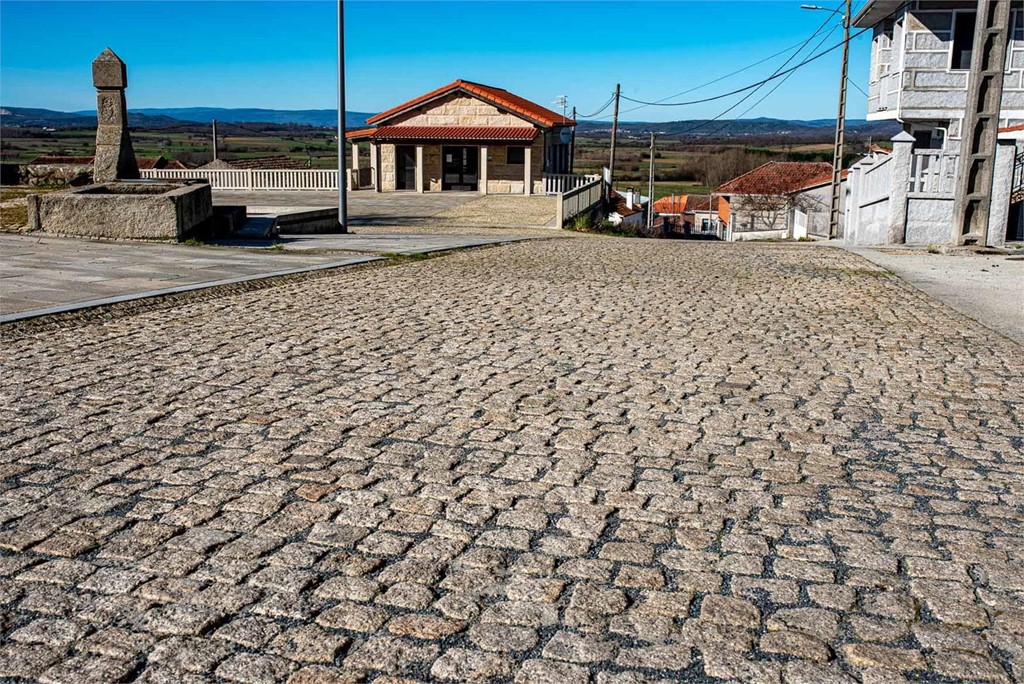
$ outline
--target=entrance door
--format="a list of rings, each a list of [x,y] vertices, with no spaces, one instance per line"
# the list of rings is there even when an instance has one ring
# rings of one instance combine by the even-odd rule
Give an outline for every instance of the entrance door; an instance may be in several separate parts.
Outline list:
[[[457,146],[443,146],[442,151],[442,190],[457,190],[476,191],[478,187],[479,149],[475,147]]]
[[[401,190],[416,190],[416,152],[414,146],[396,146],[396,189]]]
[[[807,238],[807,214],[799,209],[794,209],[794,216],[793,239]]]

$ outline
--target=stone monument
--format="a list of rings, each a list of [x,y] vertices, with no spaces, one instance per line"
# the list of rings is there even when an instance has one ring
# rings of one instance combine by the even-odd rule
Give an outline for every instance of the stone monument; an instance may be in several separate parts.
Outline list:
[[[94,183],[102,183],[122,179],[138,179],[140,176],[128,129],[128,115],[125,94],[127,83],[127,65],[108,47],[92,63],[93,84],[97,90],[97,126],[94,168]]]
[[[51,234],[96,238],[163,240],[180,240],[208,229],[213,210],[211,186],[204,180],[141,180],[127,125],[127,109],[124,91],[127,85],[127,71],[124,62],[108,47],[92,64],[94,85],[97,89],[97,129],[94,168],[94,184],[61,192],[27,195],[29,225],[32,231],[43,231]]]

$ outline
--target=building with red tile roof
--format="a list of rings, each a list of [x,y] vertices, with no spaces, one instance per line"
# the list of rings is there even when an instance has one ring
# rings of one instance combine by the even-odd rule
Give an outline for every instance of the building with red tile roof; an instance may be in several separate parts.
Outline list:
[[[370,159],[369,184],[379,192],[400,190],[429,191],[469,190],[482,193],[531,194],[543,191],[544,174],[565,174],[571,172],[571,148],[575,123],[572,119],[503,89],[460,79],[369,117],[366,123],[373,127],[347,132],[345,138],[353,144],[352,179],[366,179],[365,171],[360,175],[359,142],[369,143]]]
[[[718,216],[725,226],[725,235],[728,240],[828,238],[833,166],[826,162],[778,162],[772,161],[760,166],[721,185],[713,192]],[[843,171],[841,178],[844,183],[848,172]]]

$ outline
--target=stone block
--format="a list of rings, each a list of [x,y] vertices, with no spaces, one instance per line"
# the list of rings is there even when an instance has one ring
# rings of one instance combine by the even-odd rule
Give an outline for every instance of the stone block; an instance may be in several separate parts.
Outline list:
[[[107,47],[92,64],[93,84],[97,89],[123,89],[127,87],[127,71],[125,63],[111,50]]]
[[[212,215],[212,196],[210,186],[204,183],[187,184],[155,183],[119,183],[115,182],[85,186],[71,191],[29,196],[29,221],[31,227],[51,234],[98,238],[179,240],[191,232]]]

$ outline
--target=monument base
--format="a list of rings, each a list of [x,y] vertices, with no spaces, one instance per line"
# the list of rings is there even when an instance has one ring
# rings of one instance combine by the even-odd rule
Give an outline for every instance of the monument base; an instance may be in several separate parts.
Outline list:
[[[115,181],[86,186],[68,191],[28,196],[29,229],[55,235],[116,239],[179,240],[189,237],[213,215],[211,187],[206,182],[128,181]]]

